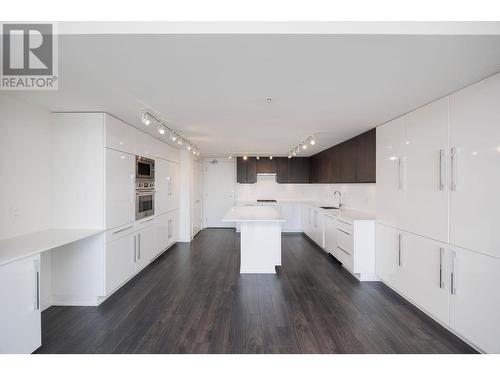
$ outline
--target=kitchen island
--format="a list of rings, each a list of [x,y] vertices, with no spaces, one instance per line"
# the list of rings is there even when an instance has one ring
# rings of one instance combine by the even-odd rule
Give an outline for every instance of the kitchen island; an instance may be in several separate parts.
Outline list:
[[[230,222],[239,223],[241,232],[240,239],[240,273],[276,273],[275,266],[281,266],[281,225],[285,220],[282,219],[280,214],[274,207],[266,206],[237,206],[231,208],[226,214],[223,219],[224,222]]]

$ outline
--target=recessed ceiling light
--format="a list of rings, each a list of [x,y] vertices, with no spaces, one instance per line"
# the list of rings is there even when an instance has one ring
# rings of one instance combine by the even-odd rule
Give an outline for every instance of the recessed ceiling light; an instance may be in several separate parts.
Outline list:
[[[272,160],[273,158],[272,154],[270,157],[269,155],[269,159]]]
[[[259,160],[260,160],[260,156],[256,156],[256,159]]]
[[[247,156],[243,156],[243,160],[247,160],[249,158]]]
[[[266,100],[267,103],[271,103],[272,102],[272,98],[270,97],[269,96]]]

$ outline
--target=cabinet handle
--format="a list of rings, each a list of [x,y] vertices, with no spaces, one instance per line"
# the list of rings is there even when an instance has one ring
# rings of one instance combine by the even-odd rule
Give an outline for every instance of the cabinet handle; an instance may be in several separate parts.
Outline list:
[[[139,232],[138,237],[138,241],[137,239],[138,245],[138,260],[142,259],[141,258],[141,235]]]
[[[398,187],[401,191],[403,185],[402,180],[402,159],[400,156],[398,159]]]
[[[339,231],[345,233],[345,234],[350,236],[351,234],[344,230],[339,228],[336,229]]]
[[[345,253],[349,255],[352,255],[348,252],[343,248],[339,245],[337,245],[338,250],[339,249]]]
[[[132,228],[134,227],[132,226],[128,226],[130,227],[127,227],[123,229],[116,231],[112,233],[113,235],[123,232]]]
[[[39,262],[37,259],[35,262],[34,260],[35,278],[35,301],[34,305],[36,311],[40,310],[40,267]]]
[[[398,233],[398,266],[401,267],[402,265],[401,253],[402,243],[402,234],[400,233]]]
[[[443,191],[445,187],[444,175],[445,165],[444,167],[445,155],[445,151],[444,149],[440,149],[439,154],[439,190],[442,191]]]
[[[450,173],[451,177],[451,184],[450,188],[452,191],[456,191],[457,187],[456,180],[456,173],[457,165],[456,167],[457,152],[456,147],[452,147],[451,150],[451,169]]]
[[[451,260],[451,264],[450,283],[450,291],[452,295],[455,295],[456,293],[455,282],[455,262],[456,252],[454,251],[452,251]]]
[[[135,235],[134,238],[134,263],[137,262],[137,235]]]
[[[444,248],[441,247],[439,250],[440,251],[439,256],[439,285],[440,289],[442,289],[444,288],[443,271],[443,260]]]

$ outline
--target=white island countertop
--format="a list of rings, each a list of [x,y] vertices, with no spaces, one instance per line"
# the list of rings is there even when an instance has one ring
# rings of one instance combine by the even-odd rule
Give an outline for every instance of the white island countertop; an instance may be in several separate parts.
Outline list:
[[[281,222],[285,221],[281,216],[280,212],[271,206],[248,206],[244,205],[242,206],[237,206],[233,207],[227,212],[222,221],[227,222],[264,222],[268,221],[277,222]]]
[[[29,256],[56,248],[103,232],[102,230],[94,229],[50,229],[42,231],[36,232],[7,239],[0,240],[0,266]]]

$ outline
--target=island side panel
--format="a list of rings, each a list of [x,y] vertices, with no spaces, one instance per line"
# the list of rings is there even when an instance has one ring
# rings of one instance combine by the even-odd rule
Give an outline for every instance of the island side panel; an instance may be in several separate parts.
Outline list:
[[[260,222],[241,222],[241,256],[240,273],[276,273],[275,266],[281,264],[281,223],[276,221],[266,221]]]

